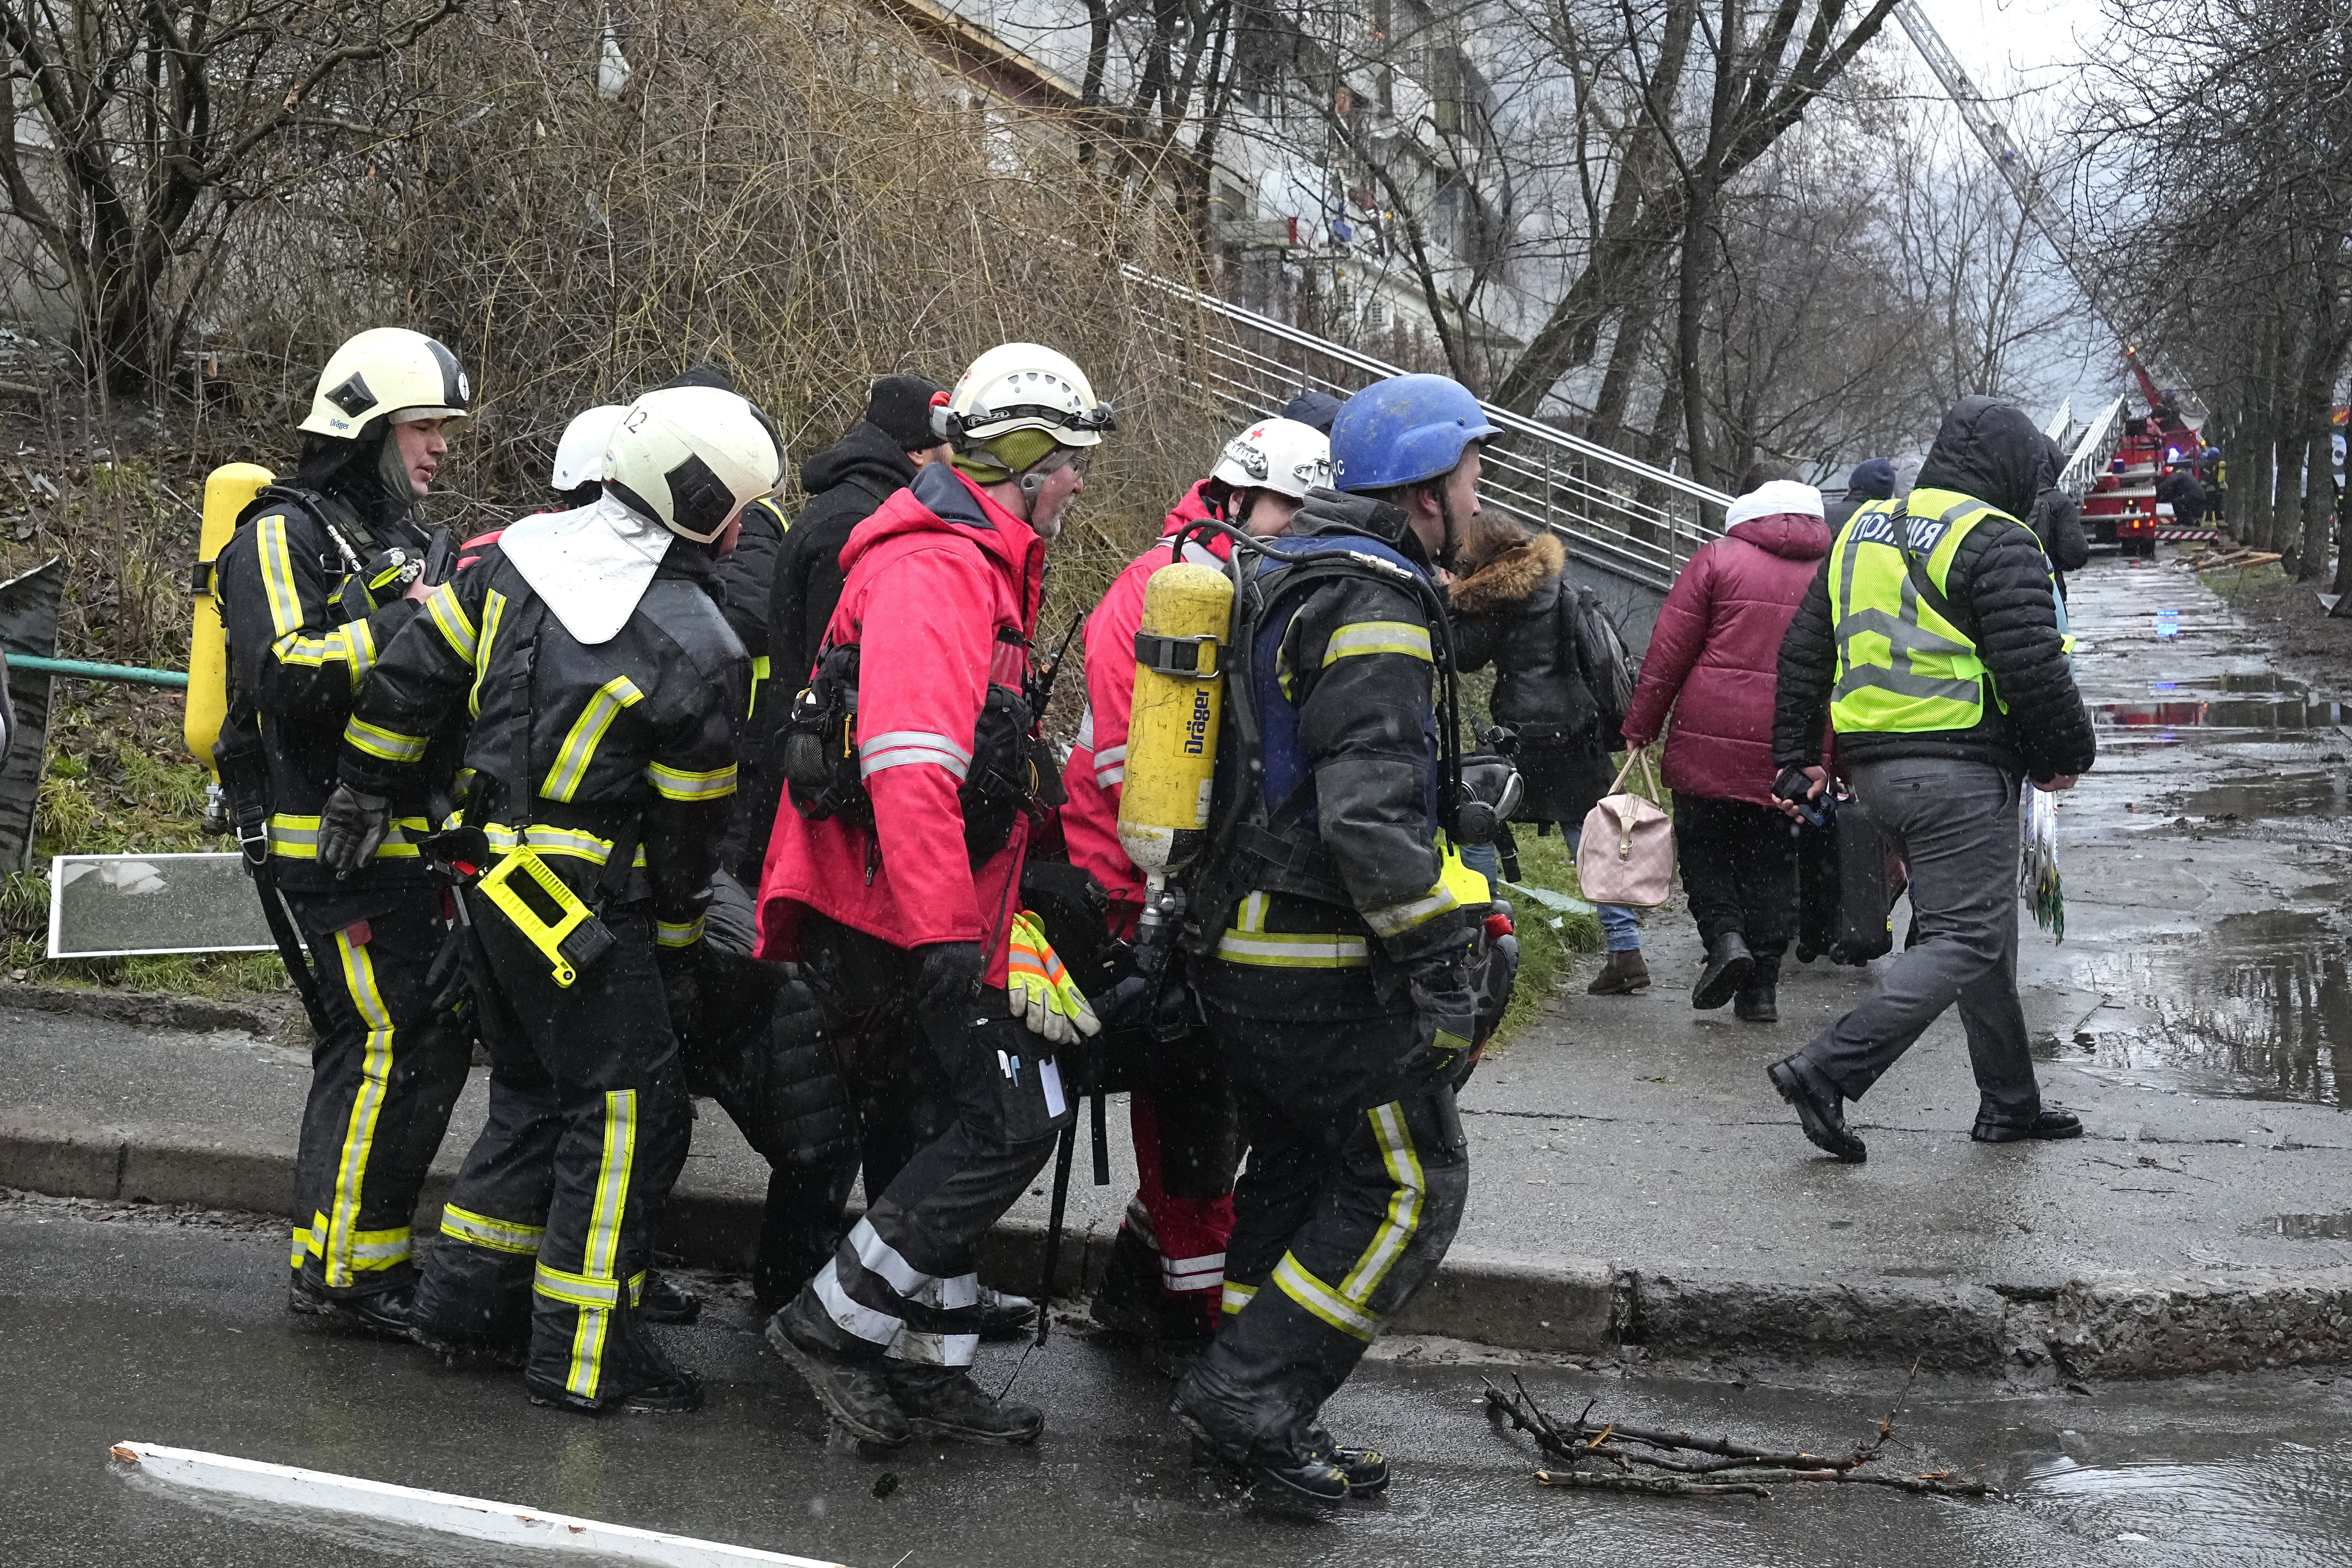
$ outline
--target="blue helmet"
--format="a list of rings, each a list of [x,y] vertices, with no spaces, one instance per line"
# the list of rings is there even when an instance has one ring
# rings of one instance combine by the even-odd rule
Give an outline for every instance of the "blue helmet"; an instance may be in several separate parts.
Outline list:
[[[1438,478],[1457,468],[1469,443],[1499,436],[1502,430],[1488,421],[1475,396],[1457,382],[1440,375],[1413,373],[1387,379],[1354,395],[1341,408],[1330,432],[1336,488],[1349,492],[1381,490]]]

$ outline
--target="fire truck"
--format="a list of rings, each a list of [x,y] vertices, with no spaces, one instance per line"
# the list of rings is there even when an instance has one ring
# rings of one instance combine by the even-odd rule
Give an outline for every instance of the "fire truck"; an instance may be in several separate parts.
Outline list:
[[[2126,346],[2126,357],[2146,405],[2146,413],[2121,415],[2121,433],[2103,471],[2088,477],[2088,487],[2080,497],[2084,529],[2093,543],[2115,543],[2123,556],[2154,558],[2159,527],[2175,525],[2174,506],[2158,500],[2158,481],[2169,472],[2188,473],[2210,489],[2200,432],[2205,422],[2203,407],[2192,397],[2168,396],[2158,387],[2135,352]]]

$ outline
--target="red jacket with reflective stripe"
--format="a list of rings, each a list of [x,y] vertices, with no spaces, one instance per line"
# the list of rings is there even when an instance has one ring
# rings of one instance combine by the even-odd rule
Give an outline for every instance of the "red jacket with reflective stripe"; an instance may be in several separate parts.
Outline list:
[[[990,949],[989,984],[1004,984],[1006,942],[1027,836],[1026,818],[1017,818],[1008,845],[974,870],[968,858],[959,792],[970,763],[975,725],[991,683],[1020,688],[1042,587],[1044,544],[1028,527],[944,463],[928,466],[853,531],[839,558],[848,575],[826,634],[832,644],[861,647],[856,742],[877,826],[872,835],[840,818],[806,821],[787,799],[781,804],[761,881],[759,957],[794,959],[803,916],[811,910],[903,949],[952,941],[981,941]],[[879,863],[868,880],[869,850],[878,837]]]
[[[1083,635],[1087,706],[1064,780],[1068,799],[1060,815],[1070,860],[1094,876],[1110,894],[1112,929],[1123,931],[1131,926],[1142,905],[1145,880],[1119,846],[1117,820],[1124,780],[1135,667],[1134,644],[1150,575],[1172,559],[1164,542],[1142,553],[1118,576],[1087,622]],[[1168,516],[1161,538],[1166,541],[1184,523],[1214,516],[1202,495],[1205,479],[1196,484]],[[1230,541],[1210,534],[1207,546],[1214,557],[1192,556],[1215,565],[1230,555]]]

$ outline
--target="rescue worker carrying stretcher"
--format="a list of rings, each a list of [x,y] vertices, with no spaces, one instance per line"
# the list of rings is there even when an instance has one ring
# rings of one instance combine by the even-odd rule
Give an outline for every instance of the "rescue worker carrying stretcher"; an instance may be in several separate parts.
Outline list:
[[[413,514],[446,451],[446,427],[467,414],[471,390],[456,357],[438,342],[400,328],[364,331],[336,350],[320,376],[294,479],[263,488],[219,555],[212,583],[228,639],[230,702],[214,757],[266,902],[281,891],[315,963],[321,1006],[299,1147],[290,1306],[394,1335],[404,1333],[415,1278],[409,1228],[420,1187],[463,1084],[471,1046],[451,1015],[436,1008],[428,975],[444,941],[443,894],[429,879],[417,844],[427,832],[429,769],[413,765],[387,795],[382,853],[373,865],[341,875],[320,858],[321,811],[335,781],[336,757],[356,695],[382,653],[416,616],[429,541]],[[435,731],[422,727],[399,746],[420,763]]]
[[[1490,837],[1497,809],[1462,799],[1449,656],[1443,604],[1430,580],[1478,509],[1479,443],[1498,434],[1468,391],[1444,377],[1412,374],[1374,384],[1344,405],[1331,433],[1337,489],[1312,490],[1261,572],[1240,584],[1234,646],[1226,655],[1227,718],[1217,766],[1218,827],[1192,883],[1194,987],[1240,1099],[1250,1158],[1237,1187],[1219,1335],[1178,1387],[1172,1409],[1209,1458],[1252,1482],[1320,1505],[1382,1490],[1389,1469],[1377,1452],[1339,1447],[1318,1415],[1381,1327],[1433,1274],[1454,1237],[1467,1188],[1466,1142],[1453,1100],[1481,1032],[1480,977],[1472,968],[1490,907],[1483,880],[1441,855],[1439,830],[1467,841],[1474,809]]]
[[[1236,1111],[1212,1040],[1196,1026],[1146,1049],[1134,1075],[1129,1107],[1139,1180],[1090,1310],[1098,1324],[1145,1342],[1165,1365],[1206,1345],[1217,1324],[1227,1240],[1233,1226],[1233,1182],[1240,1155]],[[1262,538],[1280,538],[1310,489],[1330,483],[1330,443],[1324,434],[1292,419],[1258,420],[1227,444],[1211,475],[1194,486],[1167,519],[1161,542],[1137,558],[1115,579],[1084,628],[1087,706],[1064,777],[1068,800],[1060,816],[1071,862],[1094,877],[1108,893],[1110,935],[1130,941],[1145,897],[1145,877],[1120,845],[1118,826],[1136,668],[1136,645],[1149,578],[1171,561],[1168,541],[1192,521],[1217,517]],[[1185,559],[1217,568],[1231,555],[1232,541],[1211,532],[1184,546]]]
[[[791,809],[779,810],[761,891],[761,957],[798,960],[827,1011],[856,1099],[869,1105],[891,1075],[918,1105],[919,1143],[895,1173],[879,1173],[868,1144],[866,1212],[816,1276],[769,1321],[768,1341],[808,1382],[835,1420],[861,1441],[895,1448],[919,1430],[997,1443],[1033,1443],[1043,1428],[1042,1412],[992,1398],[970,1378],[982,1312],[975,1272],[978,1242],[1035,1176],[1073,1111],[1078,1082],[1064,1079],[1060,1049],[1100,1026],[1018,897],[1031,816],[1060,802],[1051,754],[1037,735],[1028,653],[1042,595],[1045,555],[1083,480],[1085,457],[1114,423],[1075,363],[1049,348],[1010,342],[982,354],[934,411],[952,461],[927,466],[852,532],[840,558],[847,575],[808,687],[795,699],[783,740]]]
[[[345,733],[338,786],[326,809],[320,856],[333,866],[365,865],[383,838],[388,801],[401,789],[426,735],[457,712],[471,712],[464,826],[433,845],[457,880],[478,950],[484,1036],[493,1058],[488,1122],[461,1171],[417,1297],[414,1332],[427,1345],[510,1352],[527,1332],[523,1379],[533,1402],[590,1411],[693,1409],[700,1389],[642,1333],[636,1310],[658,1215],[686,1155],[691,1117],[678,1040],[695,1030],[702,910],[737,773],[736,738],[748,697],[749,660],[719,609],[713,561],[744,506],[781,481],[782,444],[763,415],[734,393],[685,385],[646,394],[619,419],[604,458],[602,497],[586,508],[524,518],[426,603],[425,611],[384,652]]]

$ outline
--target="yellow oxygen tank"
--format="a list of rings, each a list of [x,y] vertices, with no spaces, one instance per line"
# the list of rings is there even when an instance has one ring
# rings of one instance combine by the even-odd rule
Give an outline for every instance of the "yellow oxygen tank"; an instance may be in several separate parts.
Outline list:
[[[253,464],[233,463],[215,468],[206,479],[197,563],[194,576],[194,600],[183,734],[195,760],[213,769],[214,750],[226,715],[227,670],[225,632],[216,600],[213,574],[219,554],[233,534],[237,518],[275,475],[269,470]]]
[[[1221,571],[1191,562],[1160,567],[1149,579],[1137,640],[1137,661],[1118,827],[1121,847],[1146,876],[1155,896],[1170,874],[1182,868],[1201,849],[1206,837],[1222,706],[1223,647],[1232,618],[1234,586]]]

